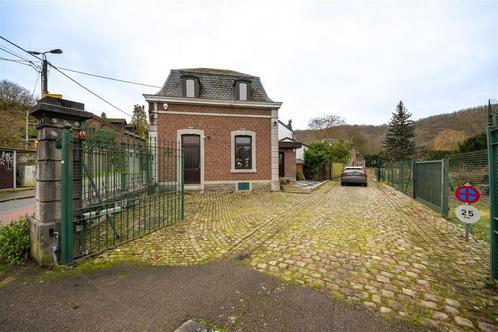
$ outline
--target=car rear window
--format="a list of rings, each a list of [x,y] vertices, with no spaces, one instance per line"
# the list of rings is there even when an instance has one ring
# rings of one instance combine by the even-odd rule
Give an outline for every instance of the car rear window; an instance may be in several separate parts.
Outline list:
[[[362,173],[364,172],[360,169],[345,169],[345,171],[343,172],[348,173]]]

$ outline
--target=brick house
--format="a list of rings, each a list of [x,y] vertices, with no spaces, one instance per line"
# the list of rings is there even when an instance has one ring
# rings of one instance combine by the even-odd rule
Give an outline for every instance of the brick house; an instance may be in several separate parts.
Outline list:
[[[90,119],[86,120],[83,126],[84,129],[97,131],[102,129],[115,131],[116,135],[115,142],[128,142],[138,144],[142,144],[146,141],[143,139],[134,132],[127,129],[130,128],[127,124],[125,119],[120,119],[116,118],[112,119],[107,118],[103,118],[96,115],[93,115]]]
[[[176,141],[177,146],[184,149],[185,190],[225,190],[234,191],[257,190],[280,190],[279,171],[278,111],[282,103],[272,101],[268,96],[259,77],[228,70],[204,68],[172,70],[160,91],[155,94],[144,94],[149,110],[149,135],[152,140]]]
[[[302,143],[297,141],[295,136],[291,128],[287,125],[280,121],[279,122],[278,134],[279,142],[279,177],[281,181],[296,181],[296,173],[298,165],[297,155],[297,151],[302,150]]]

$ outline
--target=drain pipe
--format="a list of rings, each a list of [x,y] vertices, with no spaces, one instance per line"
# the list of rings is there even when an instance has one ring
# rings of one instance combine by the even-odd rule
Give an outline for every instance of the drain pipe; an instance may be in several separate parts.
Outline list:
[[[58,264],[58,259],[57,255],[59,244],[59,232],[53,232],[53,233],[56,238],[56,244],[51,247],[51,251],[52,257],[54,264],[56,267],[60,264]]]

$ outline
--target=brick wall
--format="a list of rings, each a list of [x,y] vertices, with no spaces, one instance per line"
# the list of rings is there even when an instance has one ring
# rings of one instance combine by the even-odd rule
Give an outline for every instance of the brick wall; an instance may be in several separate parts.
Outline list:
[[[172,114],[170,113],[175,112],[217,113],[230,114],[249,114],[271,116],[270,109],[260,109],[197,105],[169,104],[167,110],[158,114],[158,140],[177,141],[177,131],[181,129],[197,129],[204,130],[204,181],[271,180],[271,128],[272,124],[270,118],[254,118],[221,116]],[[254,131],[256,135],[256,173],[231,173],[231,131],[240,130]]]
[[[296,178],[296,155],[295,150],[291,149],[280,149],[279,152],[284,152],[284,178],[286,179],[295,180]]]

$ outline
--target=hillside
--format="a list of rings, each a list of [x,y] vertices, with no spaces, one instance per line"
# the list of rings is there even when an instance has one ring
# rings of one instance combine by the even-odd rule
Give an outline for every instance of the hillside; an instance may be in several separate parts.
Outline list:
[[[451,113],[437,115],[421,119],[416,122],[416,136],[414,140],[418,147],[437,150],[451,150],[457,148],[458,144],[466,138],[481,133],[485,130],[487,121],[487,114],[486,107],[482,106],[466,109]],[[370,154],[379,152],[382,148],[382,141],[388,126],[386,125],[375,126],[371,125],[343,125],[319,130],[296,130],[295,134],[298,139],[305,143],[326,138],[340,138],[351,142],[365,154]]]

